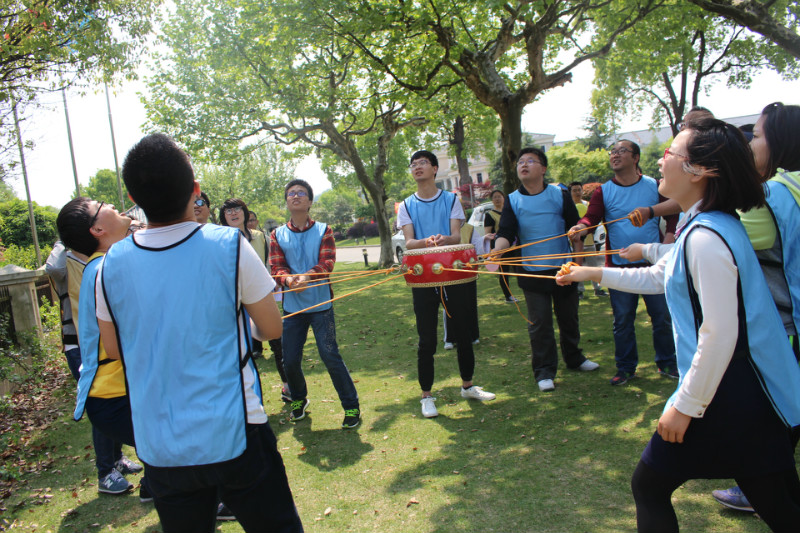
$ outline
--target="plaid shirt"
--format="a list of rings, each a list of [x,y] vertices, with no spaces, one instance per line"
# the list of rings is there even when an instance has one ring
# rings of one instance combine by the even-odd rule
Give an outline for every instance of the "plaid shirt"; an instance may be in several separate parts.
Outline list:
[[[278,285],[283,286],[284,276],[292,274],[292,270],[288,264],[284,253],[277,241],[275,229],[270,233],[269,252],[269,265],[271,273]],[[336,249],[332,229],[328,226],[324,234],[320,245],[319,254],[319,260],[318,264],[311,268],[308,272],[325,273],[332,272],[336,261]],[[305,225],[302,229],[297,228],[290,219],[287,223],[288,230],[299,233],[306,231],[314,225],[315,221],[308,219]],[[313,276],[310,281],[325,280],[329,276]],[[295,274],[305,274],[301,273],[295,272]]]

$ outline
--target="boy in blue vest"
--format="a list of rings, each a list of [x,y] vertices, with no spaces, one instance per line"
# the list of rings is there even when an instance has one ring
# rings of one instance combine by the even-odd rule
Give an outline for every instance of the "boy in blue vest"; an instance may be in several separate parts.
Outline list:
[[[148,217],[148,226],[110,248],[98,273],[96,289],[97,315],[101,338],[110,358],[122,358],[129,395],[138,455],[147,465],[148,482],[164,531],[214,531],[218,500],[223,499],[246,531],[303,531],[276,442],[263,408],[258,373],[252,361],[249,344],[251,320],[256,338],[267,339],[279,337],[282,322],[271,292],[275,285],[262,261],[236,228],[198,224],[194,214],[194,198],[200,193],[188,155],[163,133],[145,136],[129,151],[123,166],[123,177],[130,195]]]
[[[532,353],[533,372],[541,392],[553,391],[558,362],[558,356],[553,325],[553,311],[559,326],[561,351],[568,368],[583,371],[592,371],[598,368],[598,364],[587,359],[579,346],[580,337],[577,283],[559,287],[553,279],[519,277],[518,281],[524,293],[530,322],[528,328]],[[544,179],[548,164],[546,155],[538,148],[529,147],[521,150],[517,163],[517,175],[521,182],[519,189],[511,194],[503,209],[494,250],[507,249],[517,236],[521,244],[533,243],[565,233],[579,219],[577,209],[569,192],[557,186],[545,184]],[[569,239],[564,234],[561,238],[530,245],[523,250],[522,256],[570,254]],[[562,265],[570,259],[565,255],[561,258],[541,261],[533,260],[525,261],[522,269],[538,275],[554,276],[558,270],[551,264]],[[574,244],[576,253],[583,250],[582,240]]]
[[[345,414],[342,429],[356,428],[360,423],[360,411],[358,395],[352,379],[339,351],[336,339],[333,306],[329,301],[332,297],[331,285],[314,286],[329,279],[326,275],[333,271],[336,256],[333,232],[326,224],[309,219],[309,211],[313,202],[313,192],[310,185],[303,180],[294,179],[285,186],[285,197],[291,217],[289,221],[272,232],[270,238],[269,264],[273,276],[288,290],[283,297],[283,309],[285,314],[300,313],[284,319],[282,340],[283,348],[283,362],[291,396],[291,420],[298,421],[305,418],[308,405],[307,387],[302,368],[302,349],[307,337],[309,326],[313,329],[318,351],[337,392]]]
[[[474,289],[468,283],[439,287],[412,287],[413,302],[419,339],[418,350],[418,379],[422,391],[421,410],[424,417],[431,418],[438,416],[432,391],[434,379],[434,357],[437,341],[438,310],[440,303],[444,302],[453,319],[451,323],[453,329],[460,375],[462,380],[461,396],[465,398],[483,401],[495,399],[496,395],[473,385],[474,357],[470,319],[476,312],[477,303]],[[461,227],[465,219],[463,208],[454,193],[438,189],[434,179],[438,170],[438,159],[433,153],[423,150],[412,154],[410,162],[411,173],[417,184],[417,192],[406,199],[399,207],[397,225],[402,228],[408,250],[437,246],[461,244]]]

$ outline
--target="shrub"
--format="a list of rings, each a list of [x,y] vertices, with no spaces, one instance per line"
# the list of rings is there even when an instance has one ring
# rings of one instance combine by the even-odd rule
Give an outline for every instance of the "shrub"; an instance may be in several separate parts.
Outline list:
[[[11,244],[0,255],[0,267],[10,264],[16,265],[33,271],[37,268],[36,261],[36,255],[34,245],[22,246]],[[40,251],[43,264],[53,248],[50,246],[40,246]]]
[[[366,224],[362,221],[358,221],[351,226],[347,231],[347,238],[354,239],[364,237],[365,233],[364,234]]]
[[[367,237],[377,237],[379,234],[378,227],[376,223],[369,223],[371,224],[366,224],[364,227],[364,236]]]
[[[335,231],[333,234],[335,241],[340,241],[345,239],[347,237],[340,231]]]

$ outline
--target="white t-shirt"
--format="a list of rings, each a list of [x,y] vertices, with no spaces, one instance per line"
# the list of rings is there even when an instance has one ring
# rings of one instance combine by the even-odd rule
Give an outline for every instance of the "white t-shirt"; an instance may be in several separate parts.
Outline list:
[[[399,207],[397,218],[397,226],[401,228],[409,224],[414,224],[406,209],[405,202],[402,202]],[[456,199],[451,209],[450,219],[458,219],[463,221],[465,220],[465,216],[461,202]],[[421,199],[416,192],[415,195],[418,199],[428,202],[438,199],[442,192],[440,189],[435,196],[431,198]]]
[[[238,269],[238,283],[239,293],[237,305],[256,303],[271,293],[276,284],[253,247],[249,245],[244,235],[240,233],[240,247]],[[137,244],[150,248],[163,248],[174,244],[184,239],[201,224],[194,222],[184,222],[168,226],[143,229],[132,235]],[[247,410],[247,422],[251,424],[262,424],[268,421],[259,397],[255,392],[255,378],[249,367],[245,367],[242,372]],[[111,317],[100,282],[102,271],[102,265],[96,280],[96,317],[110,323]],[[246,340],[244,335],[240,335],[242,349],[242,353],[246,353]],[[240,319],[239,328],[244,330],[244,322]]]

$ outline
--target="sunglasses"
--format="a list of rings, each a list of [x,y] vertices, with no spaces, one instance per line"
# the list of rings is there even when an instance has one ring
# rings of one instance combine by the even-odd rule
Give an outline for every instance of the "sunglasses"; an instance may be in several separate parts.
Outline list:
[[[196,199],[194,203],[195,206],[201,207],[205,205],[207,205],[204,199]]]
[[[291,198],[295,197],[302,198],[308,196],[308,193],[305,191],[291,191],[286,194],[287,198]]]

